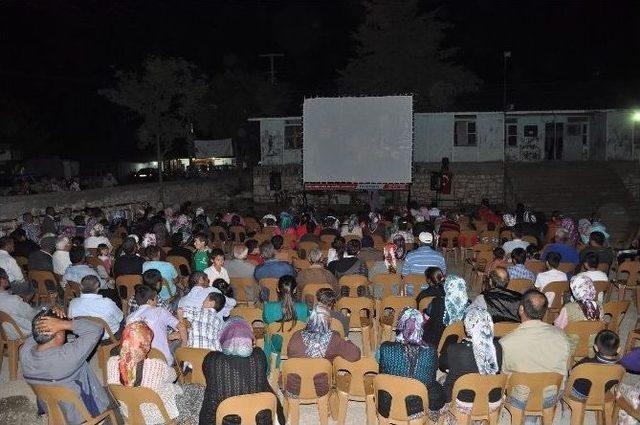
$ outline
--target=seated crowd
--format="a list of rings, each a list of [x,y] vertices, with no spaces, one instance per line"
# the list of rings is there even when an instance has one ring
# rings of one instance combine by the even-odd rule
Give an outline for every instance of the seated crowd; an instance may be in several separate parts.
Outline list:
[[[340,218],[330,214],[317,222],[311,213],[266,215],[261,220],[232,213],[211,216],[189,204],[157,211],[147,206],[129,212],[88,209],[73,218],[69,209],[58,215],[49,207],[41,223],[28,213],[19,228],[0,238],[0,309],[4,339],[25,340],[18,352],[22,375],[31,386],[62,386],[72,389],[92,417],[111,409],[126,421],[131,414],[120,391],[147,388],[157,394],[161,407],[151,400],[141,406],[145,424],[157,424],[172,418],[183,424],[216,424],[218,406],[231,397],[266,392],[297,400],[304,386],[302,374],[283,377],[279,373],[290,358],[342,360],[355,364],[365,357],[375,357],[379,373],[416,380],[428,390],[428,406],[415,396],[406,399],[406,416],[456,423],[455,411],[469,415],[476,400],[472,390],[453,391],[460,377],[552,372],[561,375],[564,387],[576,367],[586,364],[621,365],[632,372],[640,369],[640,348],[622,354],[617,317],[605,324],[606,296],[598,291],[600,281],[606,283],[618,258],[608,244],[607,230],[597,219],[574,221],[555,212],[549,221],[519,205],[514,214],[499,214],[484,201],[475,214],[465,215],[412,205],[407,211],[372,212]],[[489,391],[488,410],[497,413],[505,403],[522,411],[527,404],[527,389],[518,387],[504,397],[505,386]],[[605,386],[638,410],[640,403],[640,385],[626,385],[613,378]],[[573,325],[587,322],[603,323],[588,336],[589,355],[577,355],[581,335],[569,333]],[[388,419],[394,393],[381,390],[369,394],[377,414]],[[280,396],[274,412],[263,410],[256,416],[256,423],[287,422]],[[584,402],[592,390],[589,379],[578,378],[569,389],[573,401]],[[322,373],[312,379],[319,399],[334,391],[334,377]],[[544,389],[543,408],[556,407],[565,390],[553,385]],[[83,423],[82,413],[69,403],[61,406],[67,423]],[[457,264],[446,259],[452,233],[456,237],[453,248],[465,259]],[[353,297],[372,307],[359,312],[346,308]],[[101,380],[88,362],[94,355],[100,359]],[[620,410],[620,420],[633,423],[632,416]],[[42,414],[50,407],[39,401],[38,408]],[[560,294],[554,288],[559,284],[567,289]],[[362,315],[357,327],[353,315]],[[386,308],[388,300],[398,302]]]

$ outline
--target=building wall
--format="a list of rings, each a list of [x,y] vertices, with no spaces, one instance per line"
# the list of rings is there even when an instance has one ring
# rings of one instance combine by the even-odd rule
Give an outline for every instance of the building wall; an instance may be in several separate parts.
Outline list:
[[[630,160],[628,159],[638,160],[638,154],[637,149],[632,149],[631,142],[633,134],[633,123],[631,119],[631,111],[627,110],[613,111],[607,114],[606,127],[606,158],[609,160]]]
[[[260,121],[260,132],[261,160],[263,165],[302,164],[302,149],[285,149],[284,137],[285,129],[285,118],[274,118],[272,119],[264,119]]]

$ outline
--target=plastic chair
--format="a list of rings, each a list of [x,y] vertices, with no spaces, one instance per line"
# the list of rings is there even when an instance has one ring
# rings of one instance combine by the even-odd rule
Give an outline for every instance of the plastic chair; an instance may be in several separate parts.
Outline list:
[[[421,299],[419,305],[418,304],[418,309],[421,313],[422,312],[428,307],[435,297],[431,296],[429,296]]]
[[[568,274],[572,274],[575,270],[576,269],[576,265],[572,263],[568,262],[561,262],[558,267],[558,270]]]
[[[439,241],[439,245],[442,250],[444,256],[446,259],[447,254],[452,253],[454,257],[454,262],[458,261],[457,255],[459,242],[458,241],[459,235],[459,231],[444,231],[440,236]]]
[[[499,238],[501,242],[502,243],[512,240],[515,238],[513,231],[509,230],[501,230],[499,234]]]
[[[546,263],[542,261],[536,260],[529,260],[525,262],[525,267],[532,272],[537,275],[538,274],[544,272],[548,270]]]
[[[576,360],[589,356],[589,350],[593,345],[594,338],[597,333],[606,328],[606,324],[601,321],[596,321],[584,320],[582,321],[569,322],[564,329],[567,336],[574,335],[578,336],[578,342],[572,357]]]
[[[185,275],[182,273],[183,269],[186,269],[187,275],[191,275],[191,267],[189,262],[184,257],[180,256],[167,256],[166,261],[170,262],[175,268],[179,275]]]
[[[6,346],[9,365],[9,379],[12,381],[17,379],[19,352],[20,346],[26,341],[27,337],[21,330],[10,315],[0,310],[0,370],[2,366],[4,349]],[[18,337],[17,339],[9,339],[4,326],[6,324],[13,327]]]
[[[478,232],[474,230],[463,230],[459,233],[458,240],[459,248],[462,260],[466,260],[467,254],[473,251],[471,247],[473,246],[475,240],[477,242]]]
[[[143,283],[142,275],[121,275],[116,278],[115,284],[118,290],[121,301],[122,308],[125,315],[128,315],[129,309],[129,304],[128,300],[135,295],[135,286]]]
[[[206,381],[202,367],[204,359],[211,350],[202,348],[180,347],[175,351],[174,355],[179,375],[178,378],[181,383],[194,383],[204,385],[206,385]],[[191,366],[191,371],[185,374],[183,362],[188,362]]]
[[[570,290],[569,281],[554,281],[556,282],[551,282],[544,287],[542,291],[545,295],[548,293],[553,293],[554,295],[552,302],[550,302],[547,312],[545,316],[545,321],[548,323],[553,323],[563,305],[563,297],[564,293]]]
[[[306,241],[298,243],[298,249],[304,249],[307,254],[313,249],[319,248],[319,246],[316,242],[310,241]]]
[[[277,301],[277,290],[278,280],[280,279],[274,278],[264,278],[259,280],[259,286],[265,288],[269,290],[269,295],[268,300],[271,301]]]
[[[348,400],[366,402],[366,395],[372,393],[373,389],[373,379],[374,375],[378,374],[379,366],[375,359],[364,357],[356,362],[349,362],[341,357],[336,357],[333,362],[333,369],[336,385],[335,392],[330,400],[332,415],[340,425],[344,425],[346,420]]]
[[[311,264],[307,259],[293,258],[292,260],[292,264],[294,268],[297,271],[304,270],[310,268]]]
[[[459,321],[449,324],[444,330],[439,342],[438,349],[438,355],[440,355],[444,346],[444,344],[448,337],[452,335],[456,335],[458,339],[454,342],[460,342],[466,335],[464,328],[463,321]]]
[[[596,292],[596,299],[602,301],[602,304],[610,299],[610,289],[611,285],[610,282],[606,281],[595,281],[593,282]],[[602,297],[600,297],[601,292],[602,293]]]
[[[241,395],[230,397],[222,401],[218,406],[216,413],[216,425],[222,425],[225,416],[231,415],[235,415],[239,416],[242,424],[251,424],[256,423],[256,417],[258,413],[264,410],[268,410],[271,412],[273,425],[277,423],[277,398],[272,392],[261,392],[259,393]]]
[[[623,320],[630,305],[630,301],[624,300],[622,301],[612,301],[608,302],[603,305],[603,315],[609,315],[610,319],[607,325],[607,329],[612,331],[618,334],[622,320]]]
[[[626,340],[624,354],[628,353],[635,348],[636,348],[636,342],[640,340],[640,329],[634,329],[636,330],[631,330],[628,335]]]
[[[43,271],[31,270],[28,274],[28,278],[36,282],[36,291],[34,297],[34,301],[39,305],[44,301],[50,304],[55,304],[58,294],[57,290],[58,284],[55,275],[49,271]]]
[[[320,235],[321,245],[323,249],[327,249],[331,247],[331,245],[335,238],[335,236],[330,234]]]
[[[248,232],[253,232],[257,233],[261,231],[261,226],[258,221],[258,220],[253,217],[243,217],[244,224],[245,228]]]
[[[147,359],[156,359],[161,360],[167,363],[167,359],[165,355],[159,350],[155,348],[151,348],[151,349],[147,354]]]
[[[176,424],[176,419],[171,419],[159,395],[152,389],[144,387],[131,387],[109,383],[108,388],[113,397],[117,402],[126,406],[127,410],[127,416],[125,419],[125,423],[140,425],[146,423],[141,410],[142,404],[153,404],[158,408],[164,420],[164,424]]]
[[[506,396],[505,408],[511,415],[511,424],[516,425],[523,425],[525,420],[526,416],[532,416],[541,417],[543,425],[552,425],[555,414],[557,403],[548,408],[544,408],[544,392],[547,387],[556,387],[556,397],[560,391],[563,379],[563,375],[553,372],[544,372],[540,373],[513,373],[509,376],[506,391]],[[512,404],[510,398],[516,386],[526,387],[530,391],[523,410]]]
[[[405,423],[411,425],[413,424],[426,423],[428,416],[429,399],[427,387],[421,382],[415,379],[384,374],[379,374],[373,378],[373,393],[367,395],[367,418],[377,418],[379,424],[384,425]],[[411,396],[420,398],[422,402],[424,416],[413,418],[409,416],[406,406],[406,399]],[[389,416],[385,418],[379,412],[379,393],[383,391],[391,395],[391,404],[389,410]]]
[[[227,231],[223,227],[219,226],[210,226],[211,239],[210,241],[212,245],[218,247],[222,247],[229,238]]]
[[[257,301],[259,297],[259,286],[256,282],[252,277],[238,278],[240,277],[230,277],[230,284],[233,289],[235,298],[238,304],[245,304],[250,305]],[[247,292],[251,295],[255,296],[255,299],[251,300],[249,298]]]
[[[368,281],[366,276],[355,274],[351,274],[349,275],[345,275],[340,278],[338,283],[340,288],[344,287],[348,287],[348,297],[358,297],[357,287],[363,287],[368,291]]]
[[[405,307],[417,308],[415,299],[411,297],[397,296],[386,296],[380,302],[378,308],[377,315],[381,330],[379,336],[380,334],[381,341],[390,341],[394,340],[393,335],[393,330],[396,326],[401,312]],[[385,311],[390,309],[393,310],[392,315],[388,315]]]
[[[338,300],[335,309],[346,314],[349,318],[349,332],[362,332],[363,356],[369,356],[373,348],[372,343],[377,341],[373,318],[374,314],[374,304],[373,300],[367,297],[343,297]],[[365,314],[363,317],[363,311]]]
[[[456,424],[468,424],[474,421],[486,421],[491,425],[498,424],[500,408],[491,411],[489,407],[489,394],[493,389],[498,388],[504,391],[507,380],[507,375],[502,374],[492,375],[481,375],[477,373],[472,373],[463,375],[457,379],[454,385],[452,393],[452,401],[449,405],[449,411],[456,419]],[[459,411],[455,400],[459,392],[464,390],[472,391],[475,395],[473,404],[469,414]],[[444,423],[444,417],[441,415],[439,423]]]
[[[514,279],[510,280],[508,285],[508,289],[522,293],[523,293],[530,289],[534,287],[534,282],[528,279]]]
[[[402,277],[403,289],[403,294],[406,295],[410,293],[407,291],[407,287],[412,287],[412,294],[411,296],[415,298],[421,290],[422,286],[427,286],[426,276],[423,274],[410,274]]]
[[[393,273],[383,273],[374,275],[371,282],[374,287],[378,286],[382,287],[382,293],[381,297],[384,297],[394,295],[401,295],[402,291],[402,279],[400,275]]]
[[[618,300],[622,300],[626,296],[626,292],[630,291],[632,295],[632,300],[635,296],[636,307],[638,304],[636,293],[636,289],[638,281],[638,276],[640,269],[640,263],[637,261],[629,261],[629,260],[621,263],[618,267],[616,274],[616,278],[610,282],[618,289]],[[627,275],[626,279],[621,278],[622,273]]]
[[[608,381],[616,381],[621,382],[626,369],[619,365],[610,365],[591,363],[587,363],[579,365],[572,369],[568,379],[562,399],[571,409],[571,425],[582,425],[584,421],[585,410],[590,410],[595,411],[597,419],[604,416],[604,422],[608,424],[612,423],[612,416],[614,407],[615,397],[612,391],[605,391],[605,387]],[[591,382],[589,394],[586,400],[581,400],[572,395],[572,389],[574,384],[577,379],[586,379]]]
[[[243,319],[252,326],[255,321],[263,322],[263,312],[260,308],[252,307],[236,306],[230,311],[230,316],[235,316],[243,318]]]
[[[30,386],[38,399],[45,403],[48,417],[48,423],[51,425],[61,425],[67,423],[61,407],[61,402],[71,404],[83,419],[83,425],[96,425],[109,418],[109,424],[116,425],[116,417],[112,409],[108,409],[104,412],[96,417],[92,417],[77,393],[69,388],[63,386],[41,385],[31,384]]]
[[[613,412],[613,420],[615,424],[618,419],[619,415],[619,410],[621,409],[625,411],[629,415],[635,419],[640,422],[640,409],[636,409],[628,402],[626,398],[620,395],[616,399]]]
[[[319,290],[325,288],[332,289],[332,286],[330,284],[322,283],[310,283],[305,285],[302,291],[301,297],[302,301],[307,303],[309,305],[314,306],[316,299],[316,295]]]
[[[103,382],[107,383],[107,363],[112,349],[120,344],[120,342],[115,336],[106,322],[102,319],[97,317],[83,316],[79,316],[74,319],[86,319],[100,325],[108,336],[108,340],[101,340],[96,349],[98,357],[99,366],[102,371],[103,377]]]
[[[511,332],[517,328],[521,324],[518,322],[498,322],[494,324],[494,337],[500,338]]]
[[[285,398],[284,410],[290,425],[297,425],[299,422],[299,416],[300,404],[317,404],[320,421],[321,425],[327,425],[329,413],[328,402],[330,392],[322,396],[318,396],[315,389],[314,378],[319,375],[326,375],[330,389],[333,385],[333,376],[332,365],[328,360],[321,358],[296,358],[287,360],[283,365],[282,373]],[[290,375],[297,375],[300,379],[300,393],[294,397],[289,396],[286,391],[288,379]]]
[[[237,243],[243,243],[247,237],[247,232],[244,226],[230,226],[229,228],[229,232],[231,235],[232,240]]]
[[[265,329],[266,336],[270,339],[276,335],[280,335],[282,342],[280,354],[281,360],[286,360],[288,357],[288,348],[289,342],[294,333],[305,328],[306,324],[298,320],[294,326],[292,322],[283,322],[285,323],[275,322],[267,325]],[[278,353],[272,351],[270,359],[266,359],[270,362],[270,376],[273,381],[277,381],[278,374],[277,363]]]

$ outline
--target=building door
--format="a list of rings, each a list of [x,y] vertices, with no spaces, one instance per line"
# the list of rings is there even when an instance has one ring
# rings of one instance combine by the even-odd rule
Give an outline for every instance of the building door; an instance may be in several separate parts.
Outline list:
[[[545,125],[545,158],[548,160],[562,160],[564,131],[564,123],[556,123],[552,122]]]

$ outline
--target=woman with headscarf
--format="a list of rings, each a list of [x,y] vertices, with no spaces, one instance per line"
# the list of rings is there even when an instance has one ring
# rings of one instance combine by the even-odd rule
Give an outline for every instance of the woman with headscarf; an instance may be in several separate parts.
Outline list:
[[[442,372],[448,374],[443,384],[444,390],[444,398],[447,403],[452,401],[452,391],[456,380],[463,375],[471,373],[478,373],[482,375],[494,375],[499,373],[502,361],[502,350],[500,345],[494,338],[494,326],[490,313],[485,309],[473,305],[467,309],[464,319],[464,325],[467,337],[460,342],[445,345],[439,359],[439,367]],[[469,409],[473,399],[473,393],[469,391],[462,391],[457,397],[458,408]],[[496,408],[500,407],[501,391],[489,393],[489,402],[497,404]]]
[[[360,350],[353,342],[340,336],[338,332],[331,329],[331,312],[328,307],[318,303],[311,313],[305,329],[296,332],[292,335],[288,345],[287,352],[289,358],[325,358],[331,362],[339,356],[350,362],[358,361],[361,357]],[[327,394],[330,389],[325,375],[315,380],[316,392],[319,396]],[[295,376],[287,380],[286,392],[295,395],[299,394],[300,386],[299,377]]]
[[[84,247],[86,250],[93,249],[97,249],[98,245],[102,244],[106,244],[111,251],[112,246],[109,240],[106,236],[106,232],[104,226],[99,223],[95,223],[90,231],[90,236],[85,239],[84,243]]]
[[[424,334],[425,342],[438,346],[443,332],[446,326],[458,321],[462,320],[464,313],[469,301],[466,289],[466,282],[460,277],[454,274],[450,274],[445,279],[443,284],[444,296],[435,296],[429,305],[425,310],[425,313],[429,318],[425,326],[425,330]]]
[[[340,224],[339,220],[335,217],[330,215],[324,218],[323,222],[323,227],[320,233],[320,236],[327,235],[340,236]]]
[[[568,235],[568,242],[571,246],[575,246],[578,241],[579,235],[574,220],[568,217],[563,217],[560,222],[560,227],[564,229]]]
[[[589,242],[590,230],[592,224],[591,223],[588,219],[584,218],[583,218],[578,221],[578,228],[577,228],[580,240],[580,242],[586,245]]]
[[[386,229],[380,214],[372,211],[368,214],[367,219],[367,225],[363,229],[363,235],[368,235],[373,237],[373,235],[379,235],[384,239],[386,236]]]
[[[436,381],[436,374],[438,361],[437,356],[436,345],[425,343],[423,336],[424,326],[426,318],[418,310],[407,307],[400,312],[396,330],[396,342],[383,342],[378,351],[380,373],[416,379],[425,384],[429,393],[429,412],[424,412],[422,404],[419,398],[410,397],[406,400],[407,412],[412,417],[419,417],[425,414],[429,414],[433,417],[445,405],[442,396],[442,386]],[[388,411],[391,402],[389,394],[382,392],[379,396],[379,411]]]
[[[173,384],[177,377],[175,370],[164,361],[159,359],[148,359],[147,355],[151,349],[152,342],[154,335],[150,327],[143,321],[136,321],[127,325],[122,332],[121,346],[119,355],[113,356],[107,362],[107,383],[132,387],[143,387],[150,388],[158,394],[171,418],[175,420],[179,415],[179,410],[175,397],[183,393],[180,386]],[[155,405],[147,404],[141,408],[146,424],[156,424],[164,422],[163,416]],[[127,417],[125,410],[122,416]]]
[[[274,235],[279,235],[283,236],[288,235],[294,235],[295,237],[296,232],[294,220],[293,216],[287,212],[280,212],[280,219],[278,225],[274,231]]]
[[[349,219],[344,222],[341,228],[341,237],[351,236],[355,236],[360,239],[363,237],[362,228],[360,225],[360,221],[358,215],[352,214]]]
[[[199,419],[201,424],[216,424],[216,412],[220,403],[226,399],[238,395],[253,394],[261,392],[274,392],[267,379],[267,358],[260,347],[254,347],[254,337],[253,330],[250,325],[240,318],[231,318],[219,335],[221,351],[211,351],[205,358],[202,366],[206,381],[206,386]],[[260,425],[272,424],[271,417],[271,412],[263,411],[257,415],[256,423]],[[281,404],[278,399],[277,406],[278,423],[285,424],[285,419]]]

